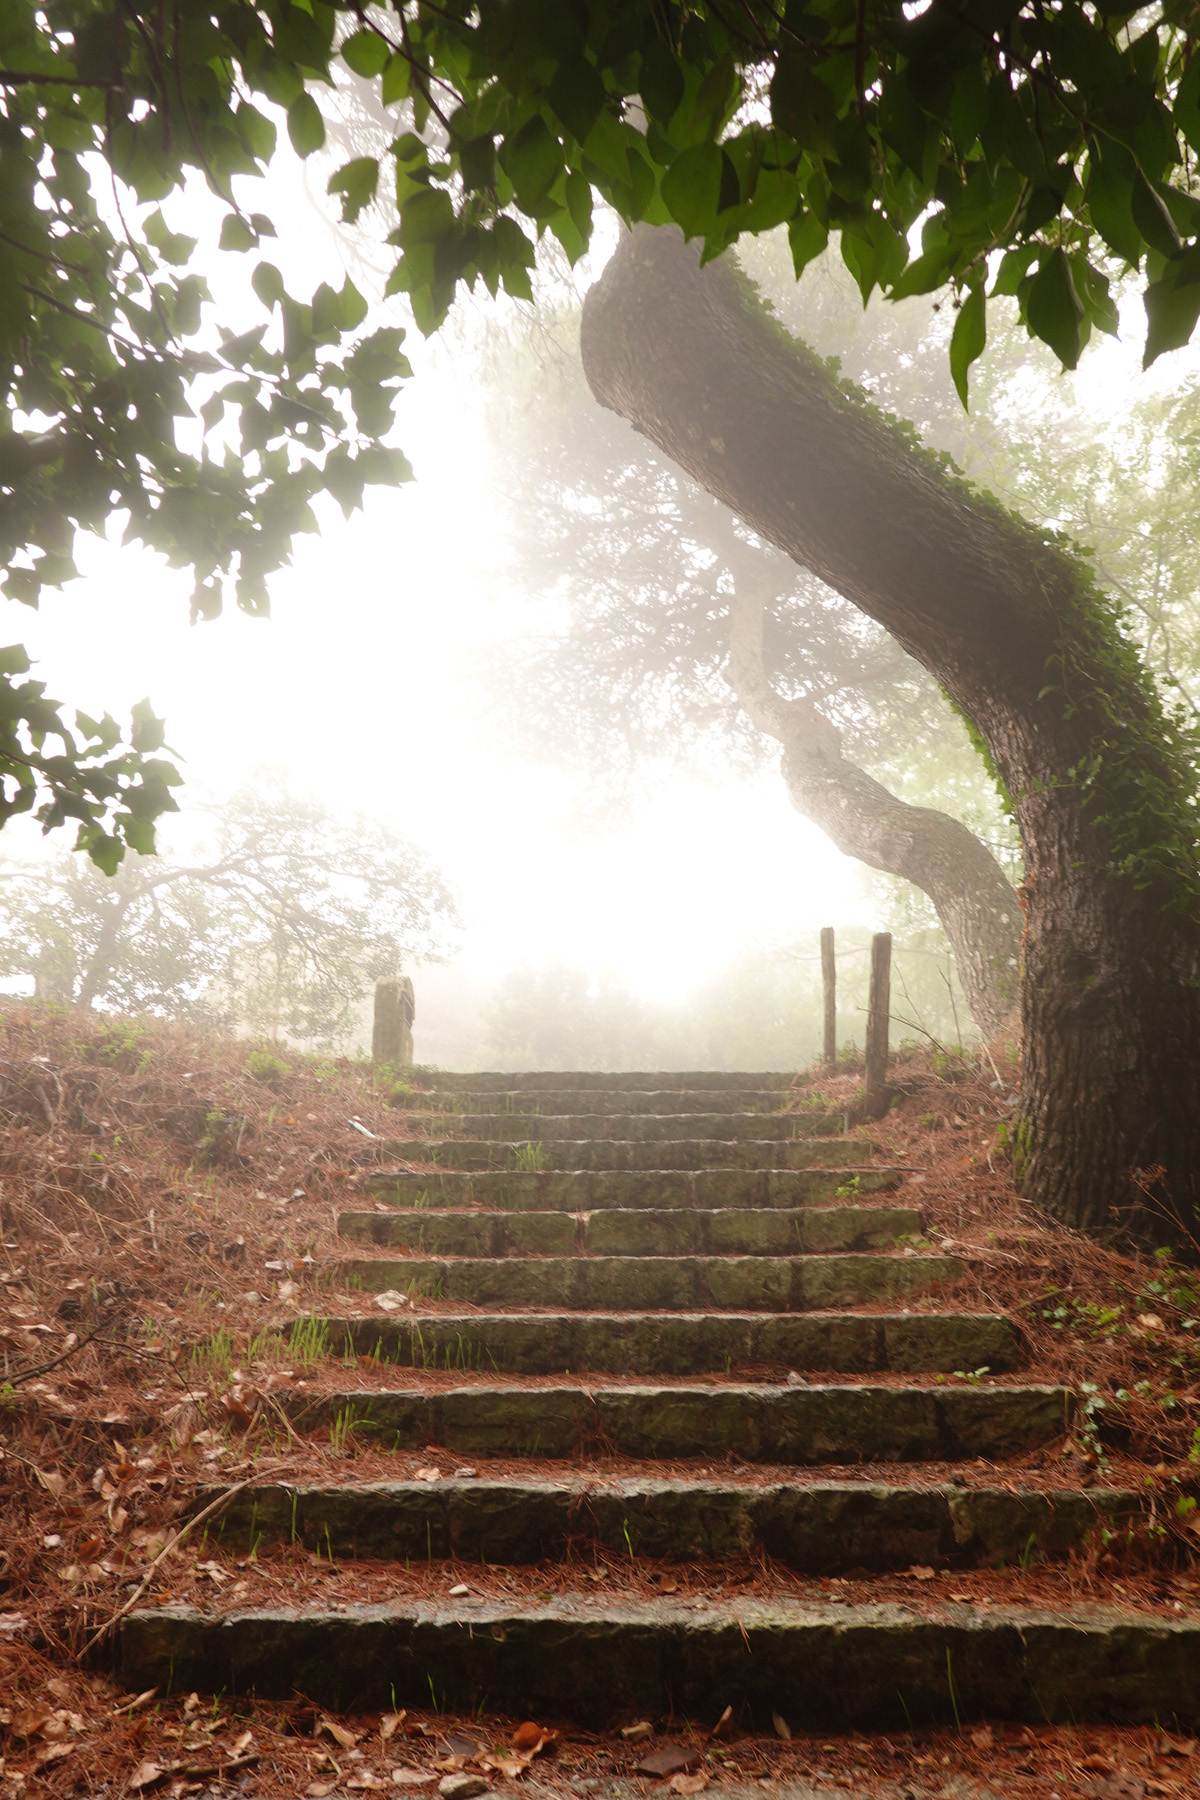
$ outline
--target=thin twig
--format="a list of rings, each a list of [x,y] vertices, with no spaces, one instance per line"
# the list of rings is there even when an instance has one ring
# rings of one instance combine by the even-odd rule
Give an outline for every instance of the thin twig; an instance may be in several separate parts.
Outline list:
[[[98,1337],[101,1328],[98,1328],[77,1342],[54,1359],[5,1378],[7,1384],[14,1387],[39,1375],[51,1371],[75,1355]]]
[[[144,1578],[132,1595],[92,1636],[79,1654],[81,1659],[87,1656],[115,1627],[126,1614],[131,1611],[147,1590],[158,1566],[195,1528],[221,1509],[240,1493],[268,1475],[280,1472],[289,1465],[277,1462],[259,1470],[227,1490],[183,1525],[167,1542],[151,1562]]]

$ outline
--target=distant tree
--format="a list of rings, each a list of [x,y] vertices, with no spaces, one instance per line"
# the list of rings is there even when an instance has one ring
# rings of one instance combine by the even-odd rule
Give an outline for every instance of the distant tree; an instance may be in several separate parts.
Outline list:
[[[70,856],[37,868],[9,868],[0,891],[0,972],[32,979],[38,996],[87,1008],[196,1017],[273,1036],[337,1041],[353,1027],[360,1002],[373,979],[443,949],[456,914],[446,885],[428,858],[392,831],[364,818],[335,819],[317,803],[277,793],[246,791],[215,811],[213,842],[202,854],[184,862],[167,856],[126,860],[112,880]]]

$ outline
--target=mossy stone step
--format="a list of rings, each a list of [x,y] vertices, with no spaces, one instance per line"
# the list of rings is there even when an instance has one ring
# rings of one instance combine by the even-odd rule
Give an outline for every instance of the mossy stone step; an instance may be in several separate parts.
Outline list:
[[[885,1168],[843,1169],[770,1170],[714,1169],[691,1171],[444,1171],[427,1175],[407,1171],[373,1176],[362,1184],[366,1196],[402,1206],[477,1206],[498,1209],[563,1210],[573,1213],[609,1208],[793,1208],[820,1200],[846,1199],[895,1187],[899,1172]]]
[[[508,1142],[482,1139],[400,1140],[382,1145],[382,1154],[403,1161],[428,1162],[463,1171],[528,1171],[533,1159],[545,1171],[695,1171],[706,1169],[781,1170],[830,1169],[861,1165],[874,1149],[868,1141],[852,1139],[800,1139],[734,1141],[684,1138],[675,1141],[567,1140]]]
[[[712,1255],[735,1254],[785,1256],[816,1252],[852,1252],[884,1247],[922,1231],[920,1211],[903,1207],[834,1205],[829,1207],[755,1210],[748,1207],[700,1210],[685,1206],[668,1210],[610,1209],[578,1214],[561,1210],[512,1212],[441,1211],[423,1207],[398,1213],[344,1212],[338,1216],[338,1230],[341,1237],[438,1255],[477,1257],[589,1254],[647,1256],[697,1254]]]
[[[626,1114],[605,1112],[579,1114],[428,1112],[422,1111],[411,1114],[423,1137],[462,1137],[507,1142],[597,1139],[645,1142],[685,1138],[778,1141],[842,1135],[847,1125],[844,1112],[809,1112],[761,1114],[738,1112],[702,1112],[658,1115],[649,1113]]]
[[[593,1594],[505,1601],[464,1599],[325,1609],[269,1608],[209,1616],[184,1605],[134,1611],[119,1627],[117,1672],[124,1689],[290,1698],[298,1692],[321,1707],[356,1711],[429,1705],[431,1689],[440,1707],[465,1714],[484,1706],[520,1717],[567,1717],[595,1726],[614,1718],[666,1714],[710,1724],[730,1704],[741,1728],[770,1733],[773,1713],[797,1729],[900,1729],[986,1717],[1044,1722],[1166,1723],[1190,1731],[1200,1722],[1200,1617],[1170,1619],[1093,1605],[1049,1612],[1008,1606],[849,1604],[743,1600],[701,1609],[674,1601],[610,1603]]]
[[[526,1090],[461,1090],[454,1092],[436,1089],[416,1091],[393,1099],[392,1104],[408,1109],[483,1114],[523,1114],[531,1112],[554,1114],[684,1115],[713,1110],[713,1092],[668,1088],[653,1090],[596,1090],[562,1087],[540,1091],[534,1096]],[[738,1087],[720,1090],[721,1111],[754,1114],[779,1114],[787,1095]]]
[[[419,1092],[435,1090],[458,1094],[469,1091],[538,1093],[558,1089],[610,1092],[675,1090],[721,1092],[739,1088],[785,1095],[797,1083],[795,1072],[701,1071],[651,1071],[629,1072],[586,1071],[454,1072],[440,1070],[414,1073],[410,1085]]]
[[[408,1367],[480,1370],[529,1376],[589,1371],[661,1376],[701,1375],[760,1365],[800,1371],[863,1374],[885,1371],[916,1373],[988,1370],[994,1374],[1016,1367],[1021,1351],[1014,1323],[1002,1315],[965,1312],[867,1314],[816,1312],[804,1314],[725,1313],[620,1313],[448,1314],[320,1320],[334,1355],[350,1351]]]
[[[480,1306],[504,1308],[565,1308],[573,1310],[692,1310],[697,1308],[780,1311],[852,1306],[906,1295],[959,1278],[965,1266],[957,1257],[933,1254],[890,1255],[866,1253],[842,1255],[768,1256],[637,1256],[442,1258],[413,1255],[400,1258],[349,1259],[340,1266],[341,1279],[369,1291],[394,1290]]]
[[[589,1544],[620,1556],[692,1561],[764,1553],[799,1571],[828,1576],[849,1569],[880,1571],[923,1565],[939,1568],[990,1566],[1060,1559],[1100,1529],[1112,1529],[1142,1512],[1142,1497],[1130,1490],[935,1486],[820,1480],[753,1487],[728,1482],[636,1478],[604,1482],[496,1479],[372,1482],[343,1485],[275,1483],[236,1493],[213,1527],[222,1548],[249,1548],[258,1542],[299,1542],[328,1556],[391,1560],[458,1559],[522,1565],[562,1557],[570,1549]],[[195,1505],[204,1507],[225,1491],[215,1485],[200,1491]]]
[[[585,1387],[579,1383],[531,1388],[482,1383],[443,1391],[350,1390],[326,1394],[290,1394],[283,1403],[293,1425],[304,1430],[352,1430],[380,1449],[412,1449],[437,1444],[456,1454],[561,1458],[602,1452],[646,1459],[735,1455],[739,1460],[801,1465],[856,1462],[943,1461],[979,1456],[994,1460],[1036,1448],[1064,1434],[1073,1406],[1069,1390],[1042,1384],[1013,1386],[755,1385]]]

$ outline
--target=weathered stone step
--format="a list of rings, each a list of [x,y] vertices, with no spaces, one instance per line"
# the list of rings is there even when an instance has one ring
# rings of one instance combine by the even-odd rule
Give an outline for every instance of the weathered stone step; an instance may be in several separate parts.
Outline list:
[[[504,1308],[565,1308],[573,1310],[690,1310],[699,1308],[789,1311],[850,1306],[907,1295],[959,1277],[965,1266],[959,1258],[938,1254],[757,1256],[613,1256],[520,1258],[439,1258],[411,1255],[402,1258],[348,1259],[339,1266],[342,1279],[369,1291],[395,1290],[474,1305]]]
[[[1071,1395],[1063,1388],[1039,1384],[1013,1386],[755,1385],[587,1387],[577,1384],[530,1388],[488,1383],[447,1390],[358,1391],[288,1396],[284,1402],[293,1425],[310,1431],[337,1426],[382,1449],[408,1449],[439,1445],[456,1454],[561,1458],[602,1452],[645,1459],[735,1455],[739,1460],[801,1465],[856,1462],[945,1461],[981,1456],[993,1461],[1035,1448],[1062,1435],[1071,1415]]]
[[[1020,1341],[1014,1324],[1002,1315],[964,1312],[867,1314],[842,1313],[748,1314],[726,1313],[625,1313],[443,1314],[409,1317],[319,1320],[334,1355],[352,1352],[405,1366],[490,1371],[536,1376],[587,1371],[670,1376],[701,1375],[763,1365],[792,1370],[863,1374],[878,1372],[1007,1371],[1020,1361]]]
[[[607,1208],[752,1208],[793,1208],[815,1201],[851,1198],[896,1186],[899,1172],[884,1167],[855,1170],[780,1170],[616,1171],[465,1172],[448,1170],[428,1175],[404,1171],[375,1175],[362,1184],[367,1196],[405,1207],[481,1206],[489,1209],[586,1212]]]
[[[1134,1491],[902,1485],[835,1480],[779,1483],[756,1487],[727,1482],[638,1479],[561,1481],[508,1479],[377,1481],[348,1486],[277,1483],[236,1494],[213,1527],[223,1548],[250,1548],[260,1541],[299,1542],[326,1555],[389,1560],[458,1559],[522,1565],[561,1556],[587,1543],[619,1556],[691,1561],[764,1553],[802,1572],[829,1576],[850,1569],[993,1566],[1062,1558],[1100,1528],[1113,1529],[1142,1511],[1141,1497]],[[225,1491],[215,1485],[200,1492],[196,1506],[207,1505]]]
[[[810,1112],[759,1114],[737,1112],[669,1114],[625,1114],[606,1112],[564,1115],[545,1113],[435,1113],[422,1111],[411,1114],[423,1137],[463,1137],[507,1142],[597,1139],[645,1142],[686,1138],[777,1141],[842,1135],[846,1126],[845,1112]],[[393,1147],[403,1154],[405,1146],[399,1144]]]
[[[413,1084],[420,1091],[438,1090],[459,1093],[466,1091],[518,1091],[534,1093],[557,1089],[600,1091],[659,1091],[667,1087],[680,1091],[707,1091],[748,1090],[785,1093],[798,1081],[794,1072],[702,1071],[647,1071],[631,1072],[585,1071],[455,1072],[438,1070],[415,1075]]]
[[[672,1600],[611,1604],[594,1594],[513,1600],[451,1600],[302,1610],[281,1607],[208,1616],[184,1605],[135,1611],[121,1623],[117,1675],[128,1692],[154,1688],[288,1699],[298,1692],[323,1708],[359,1711],[430,1704],[465,1713],[484,1706],[520,1717],[569,1717],[588,1725],[663,1714],[710,1723],[730,1704],[742,1728],[770,1733],[773,1713],[796,1729],[907,1728],[983,1717],[1045,1722],[1170,1722],[1181,1731],[1200,1723],[1200,1616],[1174,1619],[1098,1606],[1045,1611],[1007,1606],[860,1604],[835,1605],[777,1599],[702,1608]]]
[[[563,1087],[541,1090],[534,1094],[527,1090],[419,1090],[392,1102],[405,1108],[431,1112],[495,1114],[555,1114],[682,1115],[713,1110],[713,1093],[667,1087],[655,1090],[619,1089],[592,1090]],[[738,1087],[719,1091],[722,1111],[752,1114],[778,1114],[787,1095]]]
[[[675,1141],[557,1140],[511,1143],[494,1140],[401,1140],[383,1145],[382,1153],[402,1161],[428,1162],[463,1171],[697,1171],[705,1169],[784,1170],[829,1169],[860,1165],[874,1148],[865,1140],[820,1138],[757,1141],[683,1138]]]
[[[787,1256],[818,1252],[857,1252],[894,1245],[901,1237],[919,1235],[923,1222],[916,1208],[837,1205],[828,1207],[757,1210],[747,1207],[701,1210],[685,1206],[668,1209],[606,1209],[588,1214],[564,1211],[458,1212],[422,1208],[396,1213],[349,1211],[338,1215],[338,1231],[342,1237],[439,1256],[478,1257],[591,1254],[630,1256],[721,1254]]]

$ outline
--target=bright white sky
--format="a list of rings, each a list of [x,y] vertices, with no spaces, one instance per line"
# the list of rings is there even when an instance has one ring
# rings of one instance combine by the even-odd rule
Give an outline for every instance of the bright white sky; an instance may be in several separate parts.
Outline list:
[[[464,973],[487,981],[517,964],[557,959],[619,974],[647,998],[675,999],[749,945],[873,919],[859,871],[790,808],[779,775],[724,782],[665,777],[623,826],[584,836],[572,821],[585,794],[572,776],[519,759],[490,730],[464,672],[468,654],[522,630],[521,605],[503,589],[471,358],[423,346],[415,333],[409,347],[419,371],[401,403],[398,436],[419,477],[403,491],[369,489],[366,515],[325,510],[322,537],[300,539],[294,567],[274,578],[269,622],[236,615],[193,628],[188,622],[189,579],[139,549],[81,540],[82,579],[36,613],[0,600],[2,642],[25,641],[54,698],[126,719],[131,703],[149,696],[198,796],[227,794],[267,764],[333,808],[370,813],[412,837],[436,857],[459,893],[465,924],[460,961]],[[322,228],[292,167],[246,193],[275,219],[282,237],[269,251],[299,293],[325,278],[340,286],[337,235]],[[220,267],[244,281],[254,260],[221,258],[209,270],[224,322],[236,322],[237,292]],[[201,190],[184,206],[166,207],[172,227],[198,232],[211,209]],[[29,844],[26,833],[13,833],[5,848]]]

